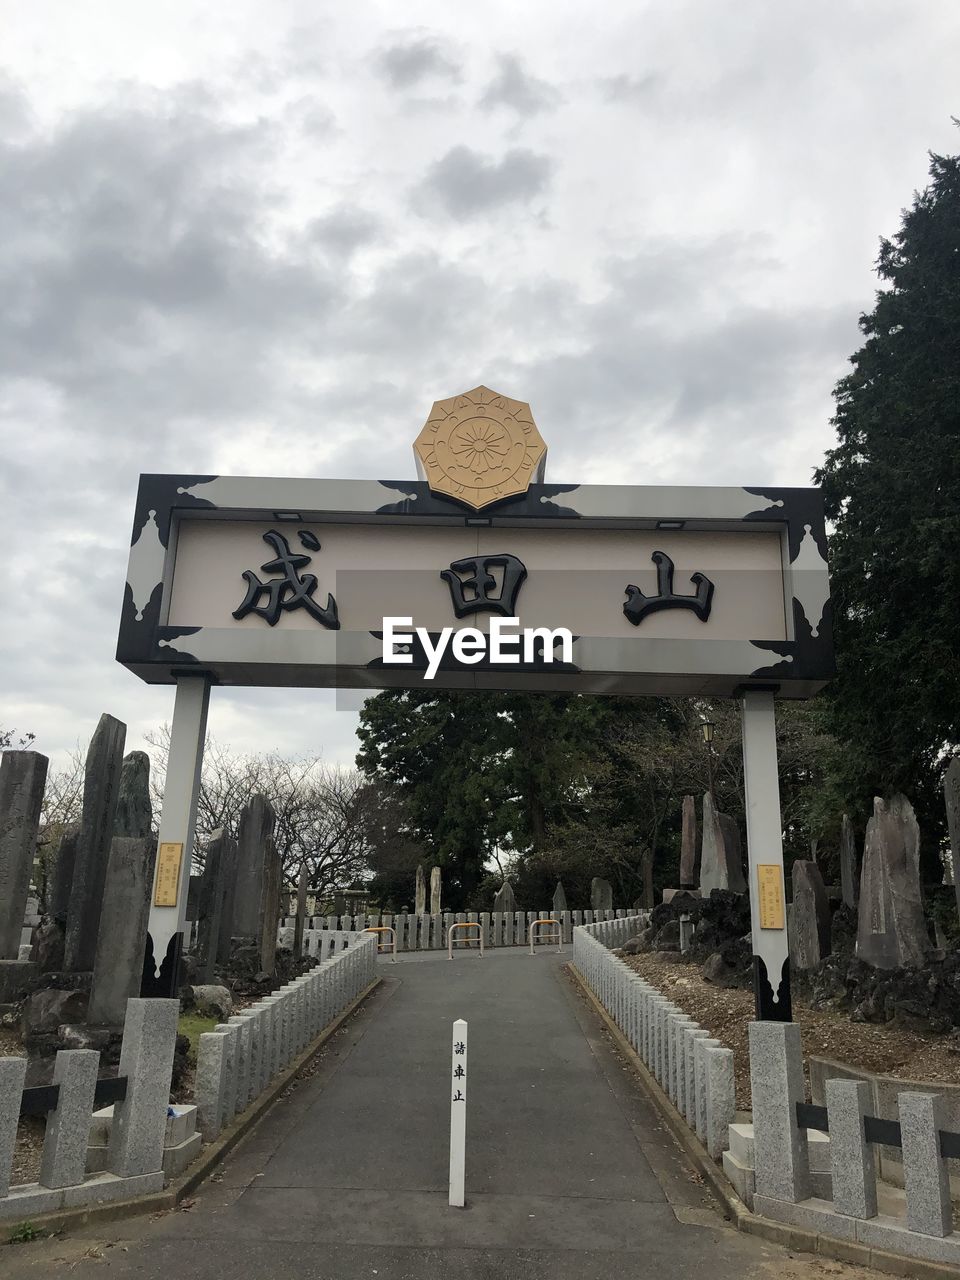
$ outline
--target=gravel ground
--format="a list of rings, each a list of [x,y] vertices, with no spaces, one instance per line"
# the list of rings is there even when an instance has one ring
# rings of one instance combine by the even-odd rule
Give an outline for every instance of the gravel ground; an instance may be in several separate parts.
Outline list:
[[[794,1000],[794,1019],[801,1025],[804,1053],[822,1056],[902,1079],[960,1084],[960,1034],[936,1035],[892,1026],[852,1022],[846,1014],[812,1010],[798,1000]],[[643,954],[625,958],[629,965],[734,1052],[738,1109],[749,1110],[751,1105],[746,1025],[754,1016],[753,991],[719,988],[703,980],[698,967]]]

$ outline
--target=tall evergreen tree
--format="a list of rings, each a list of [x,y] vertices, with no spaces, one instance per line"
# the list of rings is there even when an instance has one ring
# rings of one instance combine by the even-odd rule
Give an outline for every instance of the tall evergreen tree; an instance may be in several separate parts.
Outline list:
[[[936,793],[943,746],[960,742],[960,156],[932,155],[929,186],[915,197],[895,237],[882,241],[876,270],[883,284],[872,312],[861,316],[860,327],[866,339],[835,391],[837,443],[818,474],[836,530],[830,543],[839,675],[830,692],[830,726],[844,745],[842,782],[848,795],[868,804],[870,795],[901,788],[913,800],[929,832],[941,810]]]

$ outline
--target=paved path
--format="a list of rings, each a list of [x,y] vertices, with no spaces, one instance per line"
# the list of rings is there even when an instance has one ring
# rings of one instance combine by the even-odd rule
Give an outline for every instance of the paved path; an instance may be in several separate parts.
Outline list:
[[[433,1280],[447,1276],[473,1280],[617,1280],[621,1277],[729,1277],[802,1275],[778,1248],[739,1234],[724,1224],[708,1195],[695,1181],[679,1150],[553,956],[512,950],[458,955],[453,963],[435,954],[413,955],[383,966],[384,984],[317,1057],[312,1072],[280,1101],[203,1188],[190,1210],[88,1228],[65,1240],[5,1249],[3,1273],[14,1280],[67,1268],[80,1279],[102,1273],[151,1279],[356,1280]],[[448,1081],[451,1023],[458,1016],[470,1023],[470,1108],[468,1118],[467,1207],[458,1211],[447,1206]]]

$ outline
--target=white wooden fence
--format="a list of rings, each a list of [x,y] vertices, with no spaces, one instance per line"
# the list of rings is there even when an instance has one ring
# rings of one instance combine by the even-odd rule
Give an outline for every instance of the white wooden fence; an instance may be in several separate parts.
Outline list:
[[[373,913],[355,916],[306,917],[304,933],[304,951],[312,956],[324,956],[345,945],[344,938],[360,930],[377,927],[392,927],[396,932],[398,951],[446,949],[448,927],[455,923],[480,923],[485,947],[527,946],[529,941],[529,924],[538,919],[560,918],[563,942],[572,943],[574,929],[580,925],[634,918],[634,913],[623,909],[605,911],[524,912],[464,912],[417,916],[411,913]],[[293,947],[295,918],[288,917],[283,920],[278,933],[278,944],[282,947]],[[455,947],[479,946],[476,936],[472,939],[455,940]]]
[[[195,1097],[201,1134],[208,1143],[260,1096],[326,1026],[330,1023],[369,986],[376,974],[377,941],[374,934],[352,932],[347,936],[341,933],[342,943],[318,965],[199,1038]]]
[[[735,1119],[734,1052],[724,1046],[609,950],[620,947],[647,924],[647,913],[623,920],[608,921],[575,929],[573,964],[660,1085],[684,1122],[697,1133],[712,1157],[718,1160],[729,1142],[729,1126]]]

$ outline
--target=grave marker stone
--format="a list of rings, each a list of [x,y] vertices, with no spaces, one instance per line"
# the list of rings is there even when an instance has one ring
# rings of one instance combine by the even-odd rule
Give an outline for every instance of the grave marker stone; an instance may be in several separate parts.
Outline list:
[[[681,846],[680,867],[680,886],[684,888],[695,887],[698,881],[697,851],[697,831],[695,798],[691,795],[683,796],[682,805]]]
[[[197,918],[198,934],[197,951],[199,962],[198,978],[201,983],[208,983],[212,981],[218,955],[225,891],[224,878],[228,864],[232,861],[225,846],[236,844],[223,828],[218,828],[211,836],[206,846],[204,868],[201,879]]]
[[[554,914],[558,915],[568,910],[566,895],[561,881],[558,880],[552,902],[552,909]]]
[[[37,834],[48,765],[47,757],[32,751],[4,751],[0,760],[0,958],[17,961],[37,843]]]
[[[495,895],[493,908],[495,912],[514,912],[518,909],[514,893],[509,880],[505,880]]]
[[[799,859],[794,862],[792,870],[793,902],[791,937],[791,960],[797,969],[805,971],[815,969],[830,951],[830,911],[826,890],[819,868],[815,862]]]
[[[840,866],[842,899],[844,904],[853,911],[857,909],[859,894],[859,878],[857,872],[857,857],[855,836],[852,821],[845,812],[842,817],[840,843]]]
[[[427,905],[427,890],[424,866],[419,863],[416,869],[415,890],[415,914],[419,917],[426,913]]]
[[[919,829],[913,809],[904,796],[897,794],[887,802],[876,796],[872,816],[867,824],[861,880],[856,954],[858,958],[880,969],[923,967],[930,945],[923,913],[919,871]]]
[[[604,879],[595,876],[591,882],[591,909],[595,912],[605,911],[613,909],[613,893],[612,886]]]
[[[267,846],[275,828],[275,811],[265,796],[256,794],[242,810],[238,834],[238,851],[232,931],[237,936],[259,939],[263,904],[263,892],[267,859]]]
[[[114,830],[114,835],[135,838],[145,838],[151,835],[152,827],[152,809],[149,784],[150,763],[148,755],[141,751],[133,751],[123,758],[120,774],[117,809]]]
[[[430,886],[430,914],[438,917],[441,913],[441,899],[442,893],[441,868],[436,866],[431,869]]]
[[[85,972],[93,969],[98,937],[105,880],[117,810],[126,726],[107,713],[100,718],[86,757],[82,819],[76,854],[66,929],[64,967],[68,972]]]
[[[116,837],[112,840],[104,890],[101,926],[97,943],[87,1021],[90,1025],[122,1027],[128,1000],[136,997],[140,989],[157,843],[150,835],[142,838]]]
[[[703,820],[700,886],[702,897],[708,897],[713,888],[726,889],[740,893],[745,892],[747,888],[742,865],[742,849],[738,826],[732,818],[717,811],[709,792],[703,796]]]

